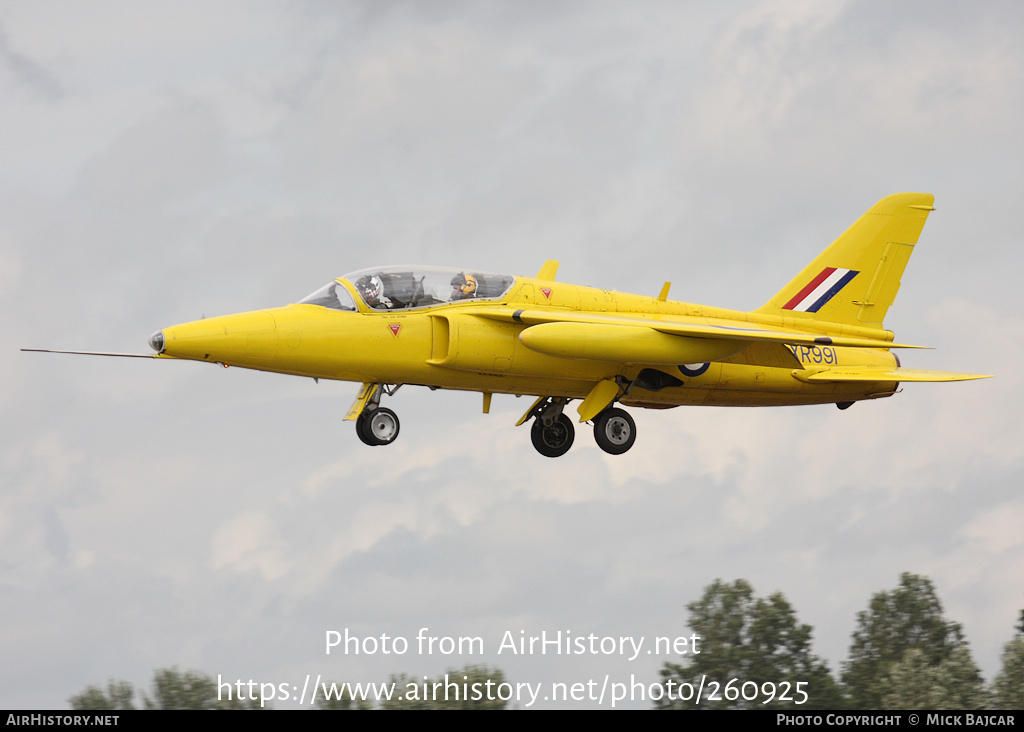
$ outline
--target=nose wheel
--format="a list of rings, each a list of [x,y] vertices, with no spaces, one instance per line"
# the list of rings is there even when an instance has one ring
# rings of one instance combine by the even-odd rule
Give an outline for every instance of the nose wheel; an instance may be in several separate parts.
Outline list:
[[[359,439],[367,445],[375,446],[391,444],[397,437],[400,429],[400,423],[396,414],[388,408],[379,407],[370,411],[365,411],[356,419],[356,431]]]
[[[401,423],[393,410],[379,406],[382,395],[392,395],[400,388],[401,384],[392,387],[379,383],[364,383],[345,419],[354,420],[357,435],[363,443],[372,446],[386,445],[391,443],[398,437]]]

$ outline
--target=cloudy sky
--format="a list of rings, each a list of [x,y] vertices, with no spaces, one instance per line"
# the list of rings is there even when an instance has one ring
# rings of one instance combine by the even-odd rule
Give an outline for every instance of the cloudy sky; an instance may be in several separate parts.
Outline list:
[[[1024,6],[1016,2],[498,2],[12,2],[0,3],[0,294],[5,348],[0,358],[0,707],[65,708],[68,696],[113,677],[146,686],[154,669],[175,665],[233,679],[302,685],[307,673],[341,681],[383,681],[390,673],[435,674],[471,663],[498,664],[514,682],[654,681],[666,656],[515,656],[495,653],[505,630],[644,637],[688,635],[686,606],[714,579],[748,579],[761,596],[781,590],[815,632],[815,649],[837,672],[860,609],[907,570],[932,577],[949,617],[963,624],[975,660],[990,681],[1024,600],[1024,430],[1020,416],[1024,323],[1020,292],[1024,138]],[[899,396],[851,408],[633,410],[639,441],[624,457],[605,456],[582,429],[571,452],[559,461],[540,457],[516,421],[528,403],[500,395],[484,416],[478,395],[405,388],[388,403],[402,418],[402,435],[390,448],[366,449],[342,418],[358,387],[189,363],[22,354],[21,347],[144,352],[151,332],[185,320],[294,302],[342,273],[378,264],[419,262],[533,275],[545,259],[561,259],[560,280],[655,295],[668,278],[676,299],[738,309],[756,309],[875,201],[899,190],[934,192],[937,201],[886,322],[900,341],[937,347],[903,354],[904,366],[997,374],[982,382],[908,385]],[[486,655],[324,655],[326,630],[414,638],[422,626],[435,636],[483,637]]]

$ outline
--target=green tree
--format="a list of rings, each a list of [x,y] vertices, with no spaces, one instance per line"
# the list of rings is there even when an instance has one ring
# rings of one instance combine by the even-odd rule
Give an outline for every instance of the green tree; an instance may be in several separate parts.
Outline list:
[[[218,684],[213,678],[195,671],[180,672],[175,668],[155,670],[152,686],[152,696],[142,693],[142,708],[149,710],[171,709],[179,710],[240,709],[261,709],[259,700],[239,699],[233,687],[229,699],[226,690],[218,696]],[[80,694],[70,697],[69,702],[74,710],[116,710],[135,709],[133,699],[135,692],[131,684],[125,681],[109,681],[106,694],[100,687],[90,686]]]
[[[947,704],[954,704],[971,696],[975,677],[980,675],[970,658],[959,623],[945,620],[934,586],[928,578],[903,572],[898,588],[890,592],[880,592],[873,596],[867,610],[859,612],[848,659],[845,663],[842,678],[851,706],[860,709],[877,709],[882,707],[887,693],[891,692],[891,672],[895,671],[905,679],[908,667],[917,669],[939,667],[946,662],[953,662],[940,674],[945,681],[955,685],[947,688]],[[969,663],[974,673],[969,673],[965,663]],[[918,651],[912,656],[906,656],[910,650]],[[902,663],[902,668],[892,668]]]
[[[717,580],[707,587],[701,599],[689,604],[689,627],[700,637],[699,652],[689,655],[685,664],[666,663],[661,671],[663,696],[654,706],[663,709],[709,708],[734,709],[835,708],[841,701],[839,690],[825,663],[811,652],[812,626],[798,623],[794,609],[780,592],[766,598],[755,597],[753,587],[743,579],[730,584]],[[753,681],[759,689],[756,699],[728,699],[724,689],[734,678],[738,685]],[[703,695],[698,704],[695,697],[689,700],[678,699],[680,684],[690,684],[696,690],[703,680]],[[719,684],[717,701],[707,699],[711,681]],[[774,685],[776,696],[764,704],[770,688],[769,683]],[[804,698],[797,690],[797,683],[807,694],[807,703],[796,705]]]
[[[471,665],[459,670],[448,671],[446,675],[433,679],[416,679],[403,674],[391,677],[389,682],[394,684],[395,694],[392,699],[382,701],[381,708],[387,710],[410,709],[433,710],[458,709],[499,710],[507,708],[507,702],[497,698],[498,685],[505,683],[505,677],[500,669]]]
[[[187,710],[261,709],[259,699],[238,699],[237,688],[225,689],[219,693],[217,682],[211,677],[195,671],[180,672],[175,668],[157,670],[154,674],[152,689],[153,697],[143,694],[144,709]],[[244,688],[245,696],[249,697],[249,689]]]
[[[1014,637],[1004,647],[1002,658],[1002,669],[995,679],[992,686],[992,695],[995,708],[1000,709],[1017,710],[1024,709],[1024,611],[1022,609]]]
[[[883,679],[882,709],[929,710],[933,709],[952,710],[971,710],[988,708],[990,698],[984,687],[984,682],[965,645],[952,651],[949,657],[936,664],[929,664],[924,652],[916,647],[908,650],[900,661],[890,666]]]
[[[134,689],[130,682],[109,680],[106,692],[98,686],[89,686],[82,692],[69,698],[69,702],[73,710],[86,711],[119,710],[132,710],[136,708],[133,702]]]

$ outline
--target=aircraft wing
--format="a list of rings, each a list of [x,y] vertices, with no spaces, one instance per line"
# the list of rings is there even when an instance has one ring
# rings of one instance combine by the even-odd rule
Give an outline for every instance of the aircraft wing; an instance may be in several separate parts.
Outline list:
[[[908,382],[947,382],[990,378],[992,375],[985,375],[904,368],[838,367],[814,372],[794,373],[795,377],[806,382],[876,382],[885,381]]]
[[[589,313],[502,308],[474,308],[473,315],[529,325],[519,336],[523,344],[536,351],[560,357],[619,361],[629,363],[671,364],[728,361],[792,368],[794,377],[807,382],[941,382],[989,378],[983,375],[881,366],[843,367],[809,370],[795,358],[790,346],[825,346],[884,349],[920,347],[878,339],[807,332],[769,326],[738,320],[658,316],[647,318]]]

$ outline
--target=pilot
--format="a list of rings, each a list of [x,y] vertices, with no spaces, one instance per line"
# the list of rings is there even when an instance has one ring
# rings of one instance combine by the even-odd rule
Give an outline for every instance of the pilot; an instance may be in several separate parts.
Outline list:
[[[360,277],[356,284],[363,298],[369,306],[378,309],[389,309],[393,307],[391,300],[383,294],[383,283],[378,275]]]
[[[451,300],[468,299],[476,296],[478,284],[476,278],[472,275],[467,275],[460,272],[452,278],[451,283],[453,290]]]

